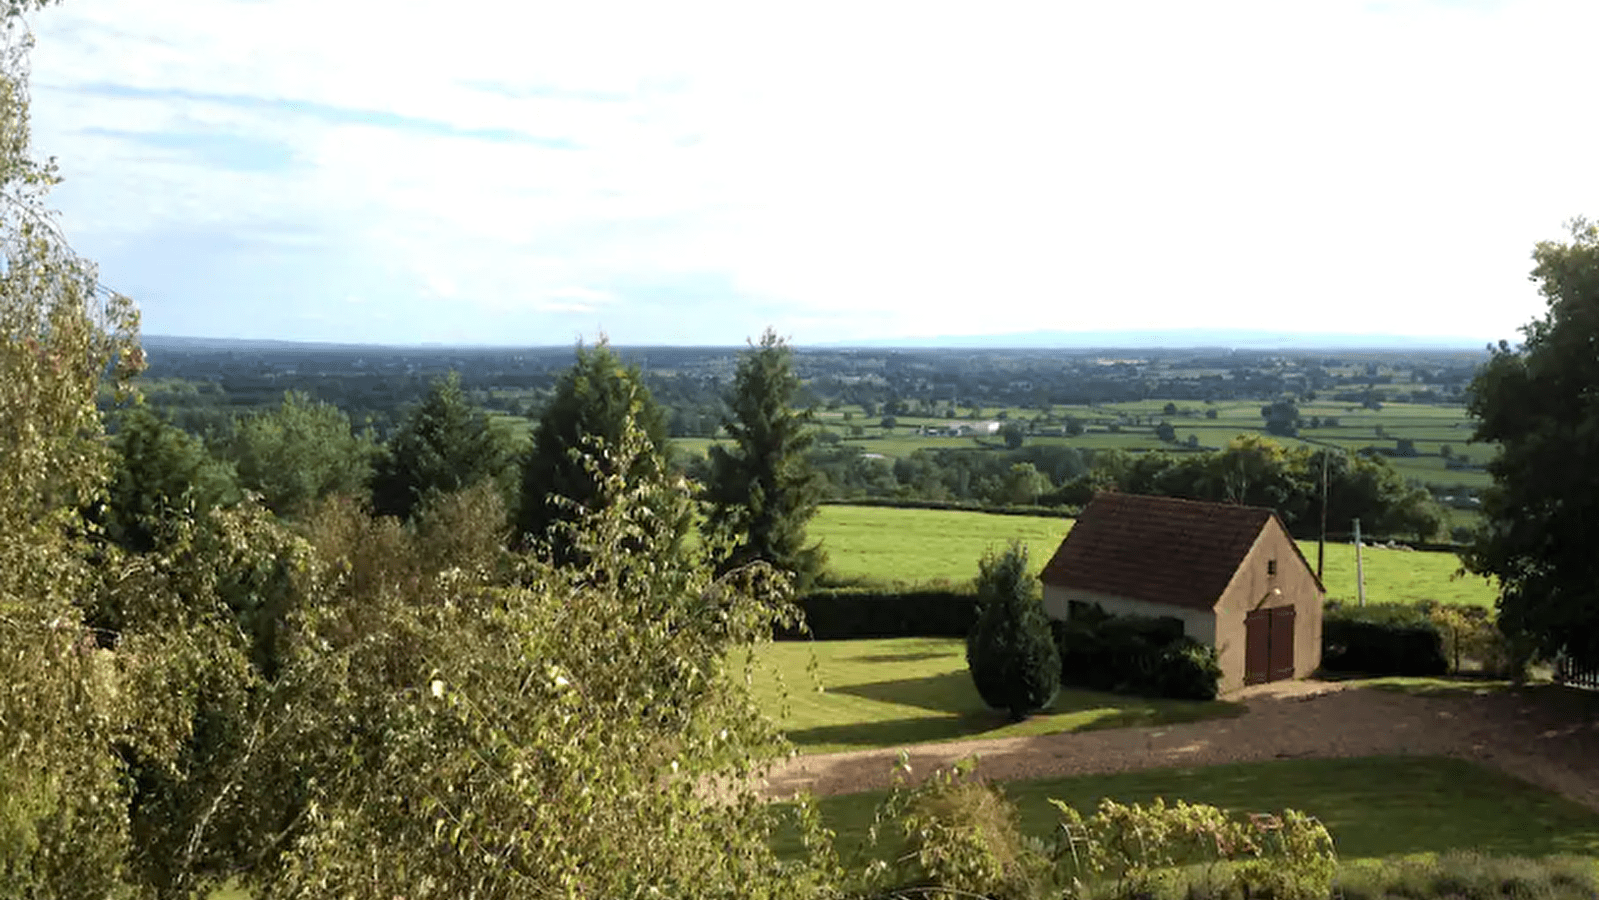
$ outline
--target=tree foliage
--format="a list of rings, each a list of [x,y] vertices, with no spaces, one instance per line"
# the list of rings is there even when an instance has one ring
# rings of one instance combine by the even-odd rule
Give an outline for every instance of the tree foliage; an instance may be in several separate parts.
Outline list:
[[[1488,466],[1495,482],[1483,497],[1484,528],[1464,559],[1471,571],[1498,579],[1500,624],[1511,632],[1527,635],[1547,656],[1563,650],[1587,665],[1599,664],[1599,559],[1591,550],[1593,523],[1599,520],[1599,315],[1599,225],[1579,218],[1570,224],[1569,242],[1539,242],[1532,255],[1536,264],[1531,274],[1546,300],[1546,313],[1523,327],[1524,343],[1515,349],[1502,341],[1470,386],[1468,408],[1479,424],[1473,440],[1498,442],[1501,450]]]
[[[1053,702],[1059,689],[1061,673],[1061,660],[1051,636],[1036,577],[1029,573],[1027,548],[1013,541],[1004,551],[986,553],[980,562],[977,584],[978,619],[965,645],[968,668],[980,696],[989,707],[1008,711],[1017,721]]]
[[[47,191],[58,181],[53,164],[32,158],[26,54],[32,40],[22,13],[40,4],[11,2],[4,7],[0,52],[0,362],[0,539],[0,896],[113,897],[121,890],[118,868],[129,849],[123,769],[110,746],[140,727],[139,707],[116,691],[117,670],[85,625],[85,605],[101,582],[78,510],[102,501],[115,458],[104,439],[96,398],[108,368],[120,389],[144,364],[137,343],[138,313],[130,300],[100,287],[94,266],[72,253],[46,204]]]
[[[443,516],[424,513],[414,533],[346,504],[327,505],[307,522],[314,553],[301,590],[313,605],[297,618],[282,693],[274,705],[273,771],[297,772],[295,814],[282,853],[253,874],[275,896],[716,896],[776,895],[782,869],[765,843],[775,812],[749,800],[745,778],[776,736],[729,669],[729,650],[766,638],[783,607],[782,582],[750,570],[719,579],[658,524],[691,506],[686,489],[664,477],[630,478],[638,455],[655,452],[644,432],[629,424],[617,444],[589,461],[598,492],[568,533],[590,565],[578,569],[523,555],[513,581],[422,552],[440,533],[485,518],[465,508]],[[708,778],[739,803],[721,803],[698,787]],[[494,541],[486,528],[470,544]],[[494,497],[480,485],[480,504]]]
[[[407,414],[399,430],[383,447],[375,465],[371,484],[374,511],[406,520],[424,503],[438,496],[463,490],[485,480],[500,483],[509,472],[514,453],[509,435],[493,426],[484,412],[473,407],[461,389],[459,374],[452,371],[448,376],[435,380],[425,398]]]
[[[1296,435],[1302,423],[1300,412],[1296,404],[1290,399],[1284,399],[1262,406],[1260,410],[1266,430],[1272,435],[1292,437]]]
[[[1326,448],[1286,447],[1267,437],[1246,434],[1235,439],[1219,452],[1174,454],[1159,451],[1132,455],[1119,450],[1096,451],[1091,472],[1061,487],[1059,498],[1070,503],[1085,504],[1096,490],[1111,489],[1131,493],[1260,506],[1274,509],[1298,536],[1312,535],[1320,518],[1322,465],[1328,465],[1328,522],[1333,531],[1348,531],[1356,517],[1362,521],[1362,530],[1373,535],[1404,535],[1427,541],[1443,527],[1445,515],[1426,489],[1410,482],[1383,458]]]
[[[1019,423],[1009,422],[1000,428],[1000,434],[1006,447],[1012,450],[1019,449],[1026,440],[1026,432]]]
[[[318,500],[336,493],[365,493],[376,448],[370,436],[354,434],[348,415],[333,405],[294,391],[286,392],[277,410],[247,416],[238,423],[227,452],[234,462],[242,485],[260,494],[265,505],[281,516],[297,516]]]
[[[649,450],[630,457],[625,477],[632,483],[657,476],[665,470],[670,454],[665,415],[644,385],[638,366],[628,366],[603,340],[594,348],[577,347],[574,365],[561,376],[552,399],[542,413],[533,433],[533,446],[523,460],[517,535],[548,544],[558,560],[577,561],[563,531],[605,500],[599,485],[608,472],[596,473],[586,461],[605,448],[614,448],[630,428],[637,427],[644,435]],[[686,519],[670,526],[679,539],[689,527]]]
[[[214,457],[200,441],[140,406],[122,412],[116,419],[116,431],[110,443],[118,458],[106,503],[90,512],[106,530],[108,537],[126,549],[142,552],[153,549],[165,522],[176,516],[203,516],[210,508],[238,503],[242,495],[233,466]]]
[[[806,544],[805,528],[817,509],[819,482],[806,454],[814,439],[811,411],[795,409],[801,384],[793,365],[793,349],[769,327],[760,340],[741,356],[727,400],[730,412],[722,421],[732,445],[717,444],[710,447],[710,476],[705,492],[711,506],[707,530],[731,545],[722,567],[731,570],[755,561],[762,561],[794,574],[801,589],[809,585],[822,568],[823,556],[819,546]]]

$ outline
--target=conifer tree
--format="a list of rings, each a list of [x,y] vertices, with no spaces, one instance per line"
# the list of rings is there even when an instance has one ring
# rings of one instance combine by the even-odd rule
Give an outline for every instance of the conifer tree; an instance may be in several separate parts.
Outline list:
[[[731,412],[722,422],[732,446],[713,445],[710,450],[710,477],[705,491],[711,506],[707,530],[731,546],[721,566],[725,570],[761,560],[794,574],[797,588],[806,588],[819,573],[824,558],[818,545],[806,545],[805,528],[816,511],[820,492],[817,476],[805,454],[815,439],[810,429],[811,409],[796,410],[801,384],[794,369],[792,348],[769,327],[760,340],[741,356],[727,402]]]
[[[429,498],[466,489],[486,480],[500,481],[506,474],[514,453],[508,435],[494,428],[485,413],[473,407],[461,389],[459,374],[453,370],[445,377],[434,381],[423,401],[409,412],[397,433],[385,446],[375,468],[372,487],[374,512],[407,520]]]
[[[91,518],[104,527],[109,538],[125,548],[141,553],[155,548],[162,521],[177,516],[199,517],[213,507],[236,504],[242,495],[232,466],[212,456],[201,441],[152,413],[142,404],[119,414],[116,432],[110,442],[117,455],[117,465],[108,487],[107,502],[90,509]]]
[[[576,562],[563,530],[603,497],[592,465],[604,465],[601,449],[618,446],[631,420],[643,433],[649,450],[629,458],[628,482],[665,472],[668,444],[665,414],[646,388],[638,366],[627,366],[603,339],[595,348],[577,347],[574,365],[561,376],[553,397],[540,416],[533,435],[533,446],[523,460],[517,534],[523,540],[547,541],[558,562]],[[689,525],[686,519],[668,525],[678,538],[685,534]]]
[[[1014,541],[1005,551],[986,553],[980,562],[978,586],[978,620],[967,640],[967,661],[976,689],[989,707],[1008,711],[1017,721],[1053,702],[1060,684],[1061,659],[1052,639],[1038,589],[1037,578],[1029,573],[1026,547]]]

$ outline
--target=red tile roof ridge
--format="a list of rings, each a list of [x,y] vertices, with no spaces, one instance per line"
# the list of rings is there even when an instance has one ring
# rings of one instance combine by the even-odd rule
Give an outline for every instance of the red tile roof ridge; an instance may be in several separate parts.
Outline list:
[[[1203,610],[1211,610],[1270,520],[1282,521],[1270,508],[1167,497],[1103,492],[1087,506],[1040,575],[1043,583],[1093,593]]]

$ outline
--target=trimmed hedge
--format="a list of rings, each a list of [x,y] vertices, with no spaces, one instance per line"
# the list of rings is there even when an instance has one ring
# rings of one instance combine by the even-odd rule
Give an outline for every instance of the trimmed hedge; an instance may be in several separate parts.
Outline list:
[[[1411,604],[1385,603],[1354,607],[1329,602],[1324,611],[1322,668],[1328,671],[1380,675],[1440,675],[1449,672],[1449,660],[1445,653],[1443,636],[1425,608]]]
[[[798,600],[809,628],[809,636],[819,640],[897,637],[967,637],[977,621],[976,597],[971,587],[959,590],[943,589],[879,590],[855,588],[824,589],[811,592]],[[777,639],[793,639],[805,636],[796,628],[776,632]]]
[[[1052,631],[1062,662],[1062,683],[1087,689],[1184,699],[1209,700],[1216,698],[1221,672],[1214,649],[1183,635],[1181,623],[1174,620],[1133,616],[1103,616],[1052,622]]]
[[[975,501],[951,501],[909,498],[885,497],[858,497],[854,498],[833,498],[820,501],[820,505],[963,511],[1000,515],[1057,518],[1077,518],[1081,512],[1081,506],[1046,505],[1040,504],[993,505]]]

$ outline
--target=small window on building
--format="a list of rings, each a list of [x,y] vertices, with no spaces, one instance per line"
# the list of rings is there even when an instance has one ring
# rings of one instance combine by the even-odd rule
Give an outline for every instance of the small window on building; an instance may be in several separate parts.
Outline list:
[[[1277,563],[1275,559],[1268,560],[1267,569],[1267,573],[1269,576],[1273,576],[1277,574]]]

